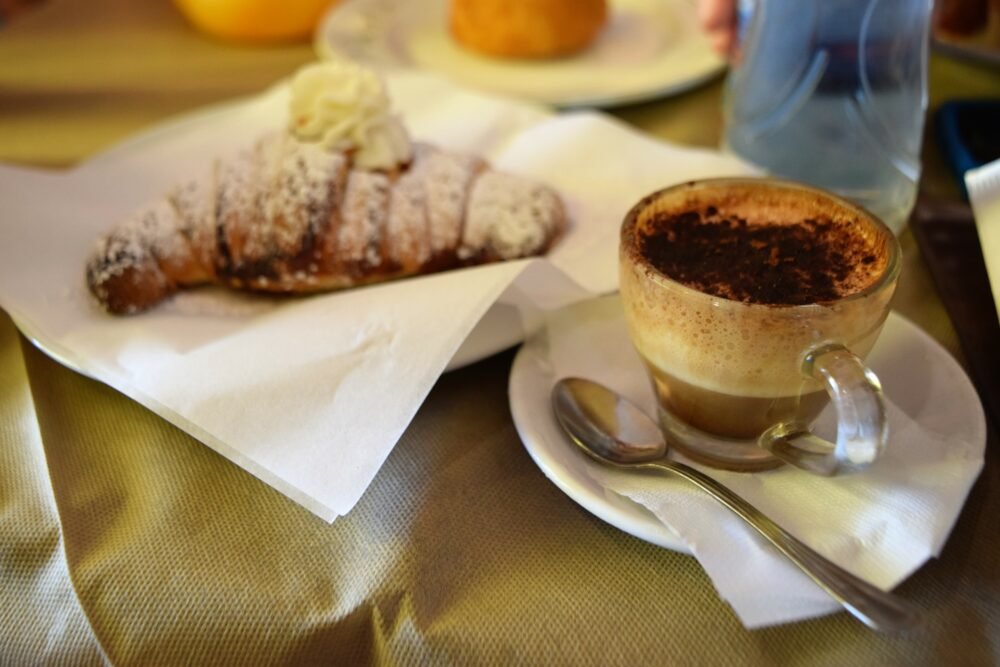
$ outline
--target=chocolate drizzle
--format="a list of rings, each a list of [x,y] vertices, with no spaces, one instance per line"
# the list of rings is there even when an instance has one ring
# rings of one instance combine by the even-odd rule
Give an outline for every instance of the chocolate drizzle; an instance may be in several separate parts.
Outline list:
[[[882,268],[871,245],[852,225],[824,219],[806,219],[792,223],[752,224],[739,217],[724,217],[710,205],[705,211],[659,214],[648,220],[639,239],[641,252],[657,270],[676,281],[714,296],[750,303],[777,305],[798,305],[833,301],[860,290],[872,283],[874,274]]]

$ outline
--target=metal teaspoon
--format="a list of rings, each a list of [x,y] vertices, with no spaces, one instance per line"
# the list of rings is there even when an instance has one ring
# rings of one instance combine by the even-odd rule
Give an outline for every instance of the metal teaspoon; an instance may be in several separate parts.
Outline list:
[[[601,384],[581,378],[565,378],[558,381],[552,391],[552,405],[558,422],[573,442],[591,457],[604,464],[620,468],[639,469],[655,469],[679,475],[702,489],[745,521],[859,620],[875,630],[899,631],[914,626],[918,612],[911,604],[892,594],[882,591],[839,567],[798,540],[749,503],[710,477],[687,465],[667,458],[667,446],[659,426],[635,405]]]

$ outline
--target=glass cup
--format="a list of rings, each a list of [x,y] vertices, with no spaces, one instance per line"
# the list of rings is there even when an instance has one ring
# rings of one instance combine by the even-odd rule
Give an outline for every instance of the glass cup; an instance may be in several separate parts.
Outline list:
[[[764,470],[787,462],[820,475],[871,464],[884,449],[889,432],[878,378],[864,364],[888,314],[900,267],[899,244],[891,230],[871,213],[822,189],[772,179],[740,178],[690,182],[655,192],[636,204],[623,221],[620,244],[620,289],[630,336],[649,372],[657,398],[660,425],[673,446],[696,461],[731,470]],[[765,227],[827,224],[850,230],[851,245],[810,264],[839,276],[835,292],[785,294],[771,286],[773,269],[786,255],[810,244],[750,235],[741,241],[738,236]],[[754,247],[770,266],[701,261],[677,234],[664,233],[663,221],[684,217],[687,225],[727,224],[739,241]],[[810,424],[831,399],[837,411],[837,436],[834,444],[811,433]],[[703,286],[710,267],[738,292],[720,294]],[[681,279],[669,277],[661,255],[665,251],[677,261],[668,271],[685,274]]]

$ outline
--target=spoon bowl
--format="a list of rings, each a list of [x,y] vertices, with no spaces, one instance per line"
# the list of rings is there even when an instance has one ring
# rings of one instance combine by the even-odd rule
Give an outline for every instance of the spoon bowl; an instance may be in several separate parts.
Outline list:
[[[748,502],[712,478],[691,467],[667,457],[667,444],[657,424],[631,401],[600,384],[583,378],[563,378],[556,383],[551,394],[552,406],[557,421],[573,443],[596,461],[619,468],[655,469],[677,475],[696,485],[732,511],[766,539],[794,564],[859,620],[876,630],[899,631],[913,627],[918,617],[915,608],[897,596],[879,589],[844,570],[801,542]]]
[[[586,453],[600,460],[606,459],[618,463],[636,463],[652,461],[664,457],[667,453],[667,445],[659,427],[632,402],[594,382],[580,378],[565,378],[557,383],[553,390],[552,398],[556,417],[562,427],[576,444]]]

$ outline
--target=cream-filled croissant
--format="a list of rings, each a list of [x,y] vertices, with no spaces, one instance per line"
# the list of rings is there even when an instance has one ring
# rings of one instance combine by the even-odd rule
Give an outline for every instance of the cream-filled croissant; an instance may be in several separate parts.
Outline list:
[[[266,136],[244,153],[214,163],[206,172],[141,210],[100,239],[86,269],[87,283],[101,304],[113,314],[135,313],[150,308],[180,289],[213,282],[241,289],[283,293],[304,293],[348,287],[458,267],[544,254],[565,227],[563,204],[551,189],[526,179],[492,170],[483,160],[421,144],[405,145],[402,162],[396,149],[392,160],[381,160],[390,141],[360,146],[339,136],[305,140],[301,132],[289,131]],[[354,134],[374,135],[386,118],[368,115]],[[315,112],[294,117],[298,97],[293,97],[293,123],[300,125],[314,120]],[[327,123],[341,133],[345,122]]]

